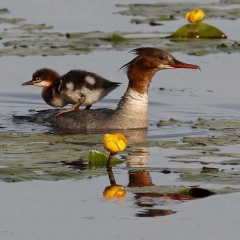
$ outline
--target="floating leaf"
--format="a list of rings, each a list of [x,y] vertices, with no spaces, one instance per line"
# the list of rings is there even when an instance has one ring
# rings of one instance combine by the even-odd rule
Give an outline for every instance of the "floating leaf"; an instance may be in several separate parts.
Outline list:
[[[171,38],[227,38],[226,34],[217,28],[211,25],[201,22],[196,22],[198,23],[187,24],[178,29],[178,30],[168,37]]]
[[[90,162],[90,167],[93,166],[96,168],[98,168],[105,167],[107,163],[109,157],[109,153],[104,152],[97,150],[93,150],[88,153],[88,159]],[[122,163],[123,161],[119,159],[115,158],[114,157],[113,164],[114,165],[116,165]]]
[[[219,169],[218,168],[204,167],[203,168],[201,172],[202,173],[218,173],[219,171]]]
[[[127,40],[127,39],[118,34],[115,34],[115,32],[112,36],[111,40],[113,41],[111,42],[122,42]]]
[[[165,20],[169,20],[176,19],[185,15],[187,10],[196,8],[200,7],[198,2],[193,2],[192,0],[191,4],[185,2],[169,3],[170,2],[162,3],[155,3],[145,4],[147,3],[139,4],[140,3],[132,4],[133,3],[127,4],[117,4],[116,6],[120,8],[125,8],[119,11],[118,14],[130,16],[134,17],[133,22],[138,23],[148,23],[151,21],[158,21],[160,18],[163,22],[164,18]],[[229,9],[229,4],[235,4],[236,0],[234,1],[221,1],[214,3],[201,3],[201,8],[207,13],[207,17],[213,19],[219,18],[232,20],[240,18],[240,8],[237,7]],[[141,16],[141,18],[135,20],[136,16]]]
[[[0,14],[9,13],[10,11],[6,8],[1,8],[0,10]]]
[[[157,127],[168,126],[177,125],[181,125],[185,123],[183,122],[182,122],[173,118],[171,118],[167,121],[163,120],[159,120],[158,124],[157,122]]]

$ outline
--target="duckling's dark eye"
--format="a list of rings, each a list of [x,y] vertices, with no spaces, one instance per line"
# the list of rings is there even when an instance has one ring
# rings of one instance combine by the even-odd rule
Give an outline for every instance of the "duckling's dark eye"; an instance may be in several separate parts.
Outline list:
[[[164,60],[165,58],[165,56],[164,55],[160,55],[159,58],[159,59]]]
[[[35,80],[39,82],[41,81],[41,78],[40,77],[36,77]]]

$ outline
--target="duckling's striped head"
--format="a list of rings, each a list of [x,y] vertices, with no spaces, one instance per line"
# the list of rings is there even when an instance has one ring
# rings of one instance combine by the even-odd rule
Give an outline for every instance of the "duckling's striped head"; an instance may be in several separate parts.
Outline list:
[[[32,78],[32,80],[24,83],[23,82],[22,86],[31,85],[37,86],[44,87],[52,85],[59,79],[60,79],[60,75],[56,72],[50,69],[46,68],[42,68],[33,73]]]

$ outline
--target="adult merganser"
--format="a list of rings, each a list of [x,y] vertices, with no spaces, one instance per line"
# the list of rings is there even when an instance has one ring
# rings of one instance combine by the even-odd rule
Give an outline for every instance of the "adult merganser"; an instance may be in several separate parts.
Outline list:
[[[152,78],[158,70],[178,68],[187,68],[200,70],[199,66],[181,62],[175,59],[171,54],[156,48],[143,47],[132,50],[131,52],[138,55],[131,61],[122,67],[126,72],[129,80],[129,84],[126,91],[115,110],[105,109],[100,109],[85,111],[81,111],[71,112],[55,117],[55,115],[51,115],[45,120],[49,122],[59,129],[77,130],[81,132],[88,132],[119,129],[146,129],[148,125],[148,89]]]
[[[40,86],[43,87],[42,96],[45,102],[51,106],[56,107],[63,107],[70,103],[74,105],[69,109],[62,110],[57,112],[56,117],[63,113],[68,112],[74,111],[78,110],[81,105],[86,106],[86,109],[91,109],[92,104],[100,100],[106,96],[110,92],[120,85],[120,83],[110,81],[101,77],[96,74],[82,70],[72,70],[62,76],[53,70],[47,68],[43,68],[36,71],[33,75],[31,81],[26,82],[22,84],[23,86],[28,85]]]

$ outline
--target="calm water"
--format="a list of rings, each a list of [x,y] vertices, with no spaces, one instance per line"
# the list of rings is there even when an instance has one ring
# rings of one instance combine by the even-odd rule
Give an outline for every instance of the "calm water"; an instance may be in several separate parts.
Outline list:
[[[37,181],[14,183],[0,182],[1,195],[0,206],[0,238],[5,240],[62,239],[172,239],[239,239],[238,225],[239,219],[239,193],[212,196],[208,198],[192,201],[168,199],[163,197],[143,196],[131,191],[130,186],[126,198],[118,200],[105,200],[102,195],[104,188],[110,184],[107,176],[94,177],[94,171],[89,177],[81,180],[49,181]],[[240,85],[239,53],[226,53],[212,54],[200,57],[188,55],[174,51],[173,56],[182,61],[198,65],[202,68],[201,73],[193,70],[171,70],[158,72],[154,77],[149,90],[149,129],[145,139],[153,141],[170,140],[178,140],[185,136],[206,136],[210,132],[197,129],[193,129],[189,126],[156,128],[156,123],[161,119],[166,120],[173,118],[184,121],[195,121],[199,118],[210,118],[240,119],[239,93]],[[122,83],[121,87],[115,92],[110,94],[103,100],[95,104],[93,108],[104,107],[114,108],[127,87],[127,79],[124,73],[117,70],[123,65],[132,59],[134,55],[128,54],[128,50],[120,51],[109,50],[93,52],[76,56],[43,57],[39,56],[29,57],[0,57],[1,72],[0,77],[2,84],[0,91],[0,132],[9,134],[26,133],[32,134],[46,132],[51,129],[39,125],[17,124],[12,121],[12,115],[28,115],[30,110],[41,110],[49,108],[42,99],[40,93],[42,89],[35,87],[22,87],[21,84],[31,79],[32,73],[38,68],[49,67],[64,73],[71,69],[80,68],[96,72],[108,79]],[[118,30],[129,31],[153,31],[149,25],[136,25],[130,24],[130,18],[115,14],[119,9],[114,6],[117,1],[90,2],[73,0],[67,1],[51,1],[51,8],[45,7],[50,3],[45,1],[23,1],[1,1],[1,8],[6,7],[10,9],[9,17],[22,17],[33,23],[45,23],[54,26],[54,30],[62,32],[75,32],[99,30],[106,31]],[[210,182],[200,182],[194,183],[181,180],[179,172],[164,174],[158,168],[202,168],[199,163],[188,164],[169,161],[169,156],[177,154],[177,150],[171,149],[160,150],[154,146],[147,149],[146,163],[150,170],[146,171],[148,180],[152,186],[168,189],[186,187],[197,184],[204,188],[217,190],[234,188],[239,189],[239,185]],[[117,183],[126,186],[130,185],[132,174],[125,164],[121,164],[113,169]],[[238,22],[222,20],[220,27],[232,39],[240,40],[240,33],[231,27],[234,22],[237,26]],[[181,19],[167,24],[162,29],[172,31],[185,21]],[[231,152],[239,152],[239,144],[231,146]],[[212,24],[217,25],[221,20],[210,20]],[[138,189],[142,193],[149,192],[148,188]],[[170,212],[164,218],[159,212]],[[145,2],[141,0],[131,2]],[[120,3],[129,3],[125,0]],[[166,89],[161,92],[160,88]]]

